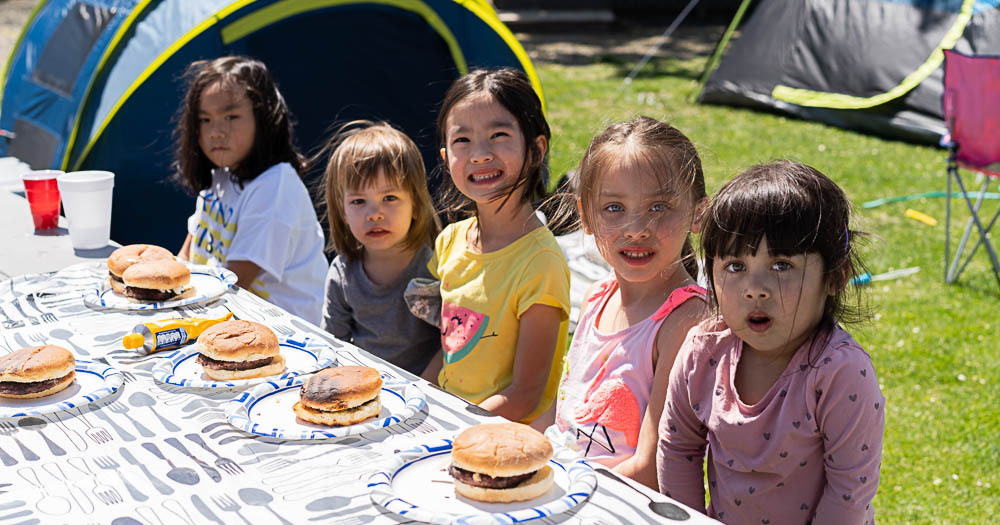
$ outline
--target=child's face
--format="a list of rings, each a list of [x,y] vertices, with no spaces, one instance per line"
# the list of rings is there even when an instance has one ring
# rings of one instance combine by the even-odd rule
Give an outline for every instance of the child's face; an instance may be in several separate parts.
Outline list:
[[[377,253],[395,249],[407,237],[413,216],[413,200],[409,192],[389,180],[380,169],[374,184],[365,188],[355,188],[346,190],[342,202],[346,221],[353,235],[365,248],[368,253]]]
[[[602,174],[593,204],[581,212],[586,214],[585,232],[593,234],[598,247],[606,261],[611,265],[620,281],[639,283],[660,279],[671,279],[676,269],[684,267],[679,258],[689,231],[698,232],[699,226],[694,222],[696,205],[685,195],[670,195],[664,192],[656,174],[644,169],[633,167],[622,167]]]
[[[234,169],[250,152],[254,143],[256,128],[252,104],[244,91],[239,89],[225,88],[218,82],[205,88],[201,94],[198,106],[199,132],[199,145],[209,160],[217,167],[228,166]]]
[[[768,253],[766,236],[761,241],[755,255],[746,254],[735,257],[718,257],[713,262],[715,292],[721,312],[729,328],[753,350],[776,356],[790,356],[811,336],[822,317],[827,297],[835,293],[834,287],[825,281],[822,257],[817,253],[800,254],[792,256],[772,255]]]
[[[520,174],[524,164],[526,153],[524,136],[515,117],[490,95],[477,95],[461,101],[452,108],[446,120],[445,147],[441,149],[441,154],[446,162],[451,178],[459,191],[480,206],[491,203],[500,189],[512,185]],[[510,199],[518,203],[523,193],[522,187]],[[544,137],[537,137],[543,152],[546,144]]]

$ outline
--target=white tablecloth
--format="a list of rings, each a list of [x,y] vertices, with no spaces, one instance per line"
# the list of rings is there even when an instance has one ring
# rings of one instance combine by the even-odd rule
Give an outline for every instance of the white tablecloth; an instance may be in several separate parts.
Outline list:
[[[30,418],[0,419],[0,524],[68,523],[161,524],[184,523],[403,523],[409,521],[372,504],[366,480],[395,451],[436,438],[451,438],[464,428],[483,422],[501,422],[466,402],[348,344],[336,340],[318,328],[242,290],[234,289],[212,302],[165,311],[110,311],[86,307],[80,295],[105,277],[104,263],[86,263],[48,274],[24,275],[0,282],[0,353],[40,344],[56,344],[72,350],[81,359],[105,361],[122,372],[125,381],[121,389],[111,397],[66,410]],[[225,420],[223,404],[242,393],[242,389],[192,389],[165,384],[153,379],[151,371],[163,358],[125,364],[120,339],[138,323],[181,316],[220,317],[231,310],[238,318],[262,322],[280,333],[292,332],[326,340],[336,350],[339,363],[373,366],[391,378],[416,382],[427,398],[428,409],[401,424],[340,439],[326,440],[276,440],[242,432]],[[671,501],[657,493],[598,475],[598,488],[588,500],[568,513],[546,517],[534,523],[670,523],[649,510],[650,500]],[[706,523],[714,521],[691,511],[686,523]]]

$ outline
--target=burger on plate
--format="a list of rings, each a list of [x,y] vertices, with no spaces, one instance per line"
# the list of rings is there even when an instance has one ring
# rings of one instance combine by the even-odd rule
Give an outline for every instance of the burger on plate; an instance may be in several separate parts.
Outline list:
[[[504,503],[529,500],[545,494],[552,487],[554,474],[552,468],[547,464],[553,453],[553,448],[543,434],[524,424],[508,422],[497,424],[482,424],[468,428],[458,435],[452,443],[451,464],[447,471],[454,478],[455,493],[468,498],[489,503]]]
[[[186,265],[171,259],[160,259],[141,262],[132,265],[122,273],[123,282],[125,286],[124,295],[131,300],[157,302],[179,299],[193,296],[195,291],[190,284],[191,273]]]
[[[197,338],[196,347],[200,354],[196,360],[203,368],[205,375],[214,380],[227,381],[270,376],[282,373],[285,368],[285,359],[280,354],[279,342],[271,329],[261,324],[243,320],[229,320],[209,327]]]
[[[0,397],[20,399],[37,398],[54,394],[69,387],[75,381],[75,358],[70,351],[62,347],[51,345],[23,348],[0,358]]]
[[[121,295],[125,295],[125,286],[122,275],[129,267],[139,262],[155,260],[174,260],[172,253],[166,249],[156,245],[140,244],[133,244],[121,247],[112,252],[107,261],[110,285],[115,292]]]
[[[325,369],[309,377],[301,387],[300,400],[293,406],[293,410],[298,417],[306,421],[327,426],[342,426],[356,424],[379,415],[381,407],[379,394],[383,383],[379,372],[373,368],[362,366],[339,366]]]

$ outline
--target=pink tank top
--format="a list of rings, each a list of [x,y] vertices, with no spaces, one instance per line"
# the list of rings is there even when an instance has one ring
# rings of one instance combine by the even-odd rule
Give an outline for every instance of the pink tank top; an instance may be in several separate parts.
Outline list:
[[[610,278],[600,283],[598,289],[587,301],[592,303],[581,319],[566,358],[566,367],[559,391],[555,426],[546,431],[550,438],[589,459],[602,459],[604,464],[616,464],[634,454],[644,413],[648,405],[654,372],[652,354],[658,330],[665,319],[674,309],[692,297],[706,300],[707,291],[696,285],[675,289],[653,315],[636,324],[615,333],[606,334],[597,330],[597,319],[618,286],[613,274]]]

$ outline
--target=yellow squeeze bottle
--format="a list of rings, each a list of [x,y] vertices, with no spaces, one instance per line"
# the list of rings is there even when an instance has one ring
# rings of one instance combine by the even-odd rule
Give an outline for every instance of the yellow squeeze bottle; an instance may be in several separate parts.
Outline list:
[[[234,316],[231,312],[221,318],[217,319],[191,318],[169,319],[136,325],[132,333],[125,336],[122,342],[126,349],[142,348],[144,353],[148,354],[164,350],[174,349],[194,341],[203,331],[209,327],[227,320]]]

